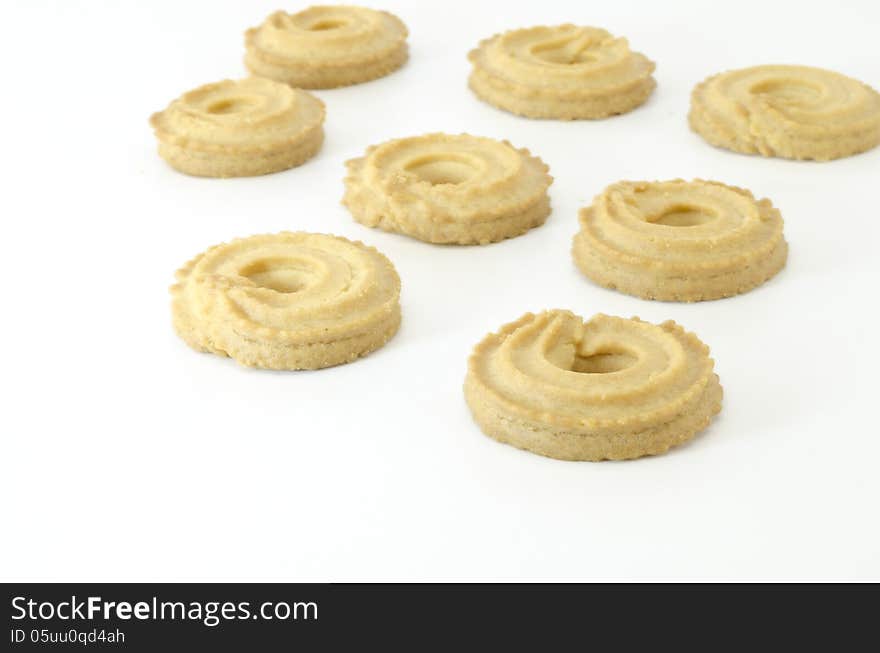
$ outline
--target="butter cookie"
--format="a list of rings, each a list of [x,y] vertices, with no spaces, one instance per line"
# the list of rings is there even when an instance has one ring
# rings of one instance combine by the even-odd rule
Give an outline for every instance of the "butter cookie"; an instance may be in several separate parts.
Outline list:
[[[194,349],[231,357],[242,365],[276,370],[317,369],[350,362],[383,346],[398,330],[401,317],[399,301],[400,281],[392,263],[374,248],[337,236],[284,231],[277,234],[252,236],[212,247],[182,267],[176,274],[177,282],[171,287],[173,326],[181,338]]]
[[[686,302],[716,299],[743,293],[756,287],[775,275],[785,265],[788,248],[783,235],[783,219],[768,199],[756,200],[749,191],[715,182],[674,180],[661,182],[619,182],[611,185],[580,213],[580,232],[574,237],[573,257],[581,271],[600,285],[642,298]]]
[[[599,314],[586,322],[569,311],[551,310],[536,315],[529,313],[489,335],[475,347],[470,359],[463,392],[476,422],[485,433],[496,440],[552,458],[589,461],[628,459],[665,452],[671,447],[687,441],[704,429],[721,408],[722,390],[706,345],[672,321],[656,325],[635,318],[627,319]]]
[[[150,120],[159,143],[159,153],[173,168],[190,175],[210,177],[233,177],[262,175],[298,166],[315,155],[323,142],[324,104],[311,94],[267,79],[248,78],[235,81],[229,80],[208,84],[186,93],[171,103],[165,110],[153,115]]]
[[[347,161],[346,190],[343,201],[357,221],[369,226],[400,233],[431,243],[484,244],[519,235],[544,223],[550,212],[548,188],[552,182],[547,165],[524,149],[517,149],[507,142],[467,135],[431,134],[394,140],[367,149],[366,156]]]
[[[245,65],[252,74],[292,85],[299,88],[322,89],[351,85],[382,77],[398,69],[406,62],[408,55],[406,39],[408,31],[403,22],[391,13],[355,6],[314,6],[297,13],[290,14],[280,11],[273,13],[259,27],[248,29],[245,35],[246,47]]]
[[[626,39],[614,37],[604,29],[567,24],[553,27],[542,26],[509,31],[484,40],[468,54],[473,66],[468,85],[478,97],[496,107],[525,117],[569,120],[602,118],[630,111],[646,101],[656,85],[652,74],[656,65],[642,54],[631,51]]]
[[[737,152],[772,157],[825,161],[853,155],[870,149],[880,144],[880,94],[867,85],[838,73],[812,67],[783,65],[767,65],[725,72],[711,77],[696,86],[692,93],[689,120],[692,129],[712,145]]]

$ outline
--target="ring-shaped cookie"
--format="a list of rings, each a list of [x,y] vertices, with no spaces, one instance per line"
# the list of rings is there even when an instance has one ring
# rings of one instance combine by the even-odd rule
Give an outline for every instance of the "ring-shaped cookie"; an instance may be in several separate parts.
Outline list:
[[[783,219],[768,199],[758,200],[747,190],[709,181],[674,180],[662,182],[619,182],[609,186],[579,215],[581,229],[574,238],[573,257],[582,272],[600,285],[646,299],[693,302],[732,296],[753,289],[773,276],[786,264],[788,247],[783,235]]]
[[[670,320],[659,325],[600,314],[586,322],[569,311],[551,310],[536,315],[529,313],[481,340],[471,355],[463,393],[478,426],[492,438],[541,455],[568,460],[628,459],[665,452],[671,447],[688,440],[705,428],[721,407],[722,391],[708,348],[698,338]]]
[[[576,119],[597,119],[628,112],[645,102],[656,85],[652,75],[656,65],[640,53],[630,51],[627,39],[614,37],[604,29],[567,24],[553,27],[542,26],[509,31],[484,40],[468,54],[473,66],[468,85],[479,98],[496,107],[525,117],[569,120]]]
[[[245,366],[283,370],[323,368],[353,361],[381,347],[397,332],[401,317],[399,301],[400,281],[392,263],[374,248],[337,236],[296,232],[284,232],[243,238],[212,247],[192,260],[176,273],[177,281],[171,288],[173,324],[178,335],[195,350],[228,356]]]
[[[369,148],[365,156],[347,162],[346,190],[343,201],[356,220],[368,226],[408,235],[430,243],[484,244],[519,235],[543,223],[551,211],[547,188],[553,183],[547,165],[524,149],[516,149],[509,142],[468,135],[430,134],[394,140]]]
[[[391,13],[361,7],[360,6],[315,6],[291,15],[280,10],[272,14],[260,25],[245,32],[246,49],[245,63],[250,73],[302,88],[323,89],[352,85],[385,76],[401,67],[407,61],[408,53],[406,39],[408,32],[403,22]]]
[[[267,79],[248,78],[241,80],[227,80],[202,86],[186,93],[174,101],[164,110],[153,115],[150,120],[159,143],[158,152],[173,168],[190,175],[212,177],[232,177],[262,175],[298,166],[315,155],[323,141],[324,104],[311,94]]]
[[[774,157],[823,161],[849,156],[868,150],[880,144],[880,93],[863,83],[835,72],[811,67],[783,65],[765,65],[721,73],[711,77],[696,86],[692,93],[689,120],[692,129],[712,145],[737,152]]]

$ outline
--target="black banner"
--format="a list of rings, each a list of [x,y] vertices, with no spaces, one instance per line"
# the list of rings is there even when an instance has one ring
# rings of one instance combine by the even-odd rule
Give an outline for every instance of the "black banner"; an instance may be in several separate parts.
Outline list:
[[[112,648],[116,650],[292,650],[306,645],[311,651],[382,645],[415,650],[443,641],[468,648],[478,640],[497,646],[506,642],[563,642],[578,636],[586,648],[595,638],[612,636],[621,644],[670,642],[671,631],[680,642],[694,638],[694,629],[711,628],[714,635],[707,645],[738,640],[755,645],[759,632],[763,645],[773,636],[787,645],[807,634],[814,645],[824,631],[832,633],[836,650],[860,632],[869,633],[880,609],[878,586],[632,585],[423,585],[219,584],[5,584],[6,651]],[[867,646],[869,640],[855,639]]]

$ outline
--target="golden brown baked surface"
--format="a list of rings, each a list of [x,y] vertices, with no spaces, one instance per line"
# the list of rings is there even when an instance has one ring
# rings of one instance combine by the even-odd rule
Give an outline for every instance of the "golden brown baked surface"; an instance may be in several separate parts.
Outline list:
[[[543,223],[551,211],[547,191],[552,181],[545,163],[524,149],[517,149],[508,142],[467,135],[429,134],[394,140],[369,148],[364,156],[347,162],[346,190],[343,201],[356,220],[368,226],[405,234],[431,243],[484,244],[519,235]]]
[[[706,427],[721,407],[722,392],[708,348],[699,339],[670,320],[660,325],[599,314],[587,321],[568,311],[551,310],[536,315],[529,313],[481,340],[471,355],[464,387],[465,397],[477,424],[491,438],[549,457],[570,460],[628,459],[665,452],[671,447],[688,440]]]
[[[260,26],[247,30],[245,35],[246,49],[245,64],[252,74],[273,79],[300,88],[318,89],[339,87],[364,82],[384,76],[399,68],[406,62],[408,54],[406,39],[408,32],[403,22],[391,13],[356,6],[335,5],[331,6],[314,6],[299,12],[290,14],[280,11],[271,14]]]
[[[243,365],[271,369],[318,369],[352,361],[381,347],[396,333],[400,322],[400,280],[391,262],[376,250],[361,243],[330,235],[293,232],[246,237],[212,247],[182,267],[176,274],[177,282],[171,287],[173,324],[180,337],[195,350],[229,356]]]
[[[249,78],[241,80],[227,80],[202,86],[186,93],[174,101],[164,110],[153,115],[150,120],[159,143],[159,154],[175,169],[191,175],[214,177],[231,177],[261,175],[297,166],[309,159],[320,149],[323,139],[324,104],[307,92],[265,79]]]
[[[484,40],[468,56],[474,67],[469,79],[469,86],[479,98],[499,108],[530,118],[570,119],[597,119],[627,112],[644,103],[656,85],[652,75],[655,65],[643,55],[630,50],[626,39],[614,37],[603,29],[566,24],[552,27],[544,26],[512,30]]]
[[[880,94],[865,84],[835,72],[806,66],[766,65],[719,73],[696,85],[692,93],[689,120],[692,129],[713,145],[742,153],[794,159],[830,160],[859,153],[877,146],[880,141]]]
[[[580,231],[575,235],[572,252],[575,262],[581,271],[600,285],[642,298],[672,301],[696,301],[716,299],[746,292],[771,278],[785,265],[788,249],[783,233],[783,219],[768,199],[756,200],[749,191],[717,182],[672,180],[661,182],[619,182],[611,185],[596,197],[592,205],[580,211]]]

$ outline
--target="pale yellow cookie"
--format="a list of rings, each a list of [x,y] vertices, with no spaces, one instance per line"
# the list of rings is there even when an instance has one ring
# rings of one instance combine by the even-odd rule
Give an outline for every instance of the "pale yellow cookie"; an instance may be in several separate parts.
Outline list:
[[[346,190],[343,201],[356,220],[368,226],[405,234],[431,243],[484,244],[519,235],[544,223],[550,212],[548,188],[552,182],[547,166],[527,150],[514,148],[509,142],[467,135],[430,134],[422,136],[398,139],[368,149],[365,156],[347,162]]]
[[[350,85],[368,81],[387,75],[401,67],[407,61],[408,53],[406,39],[408,32],[403,22],[391,13],[355,6],[314,6],[291,15],[280,10],[272,14],[260,25],[245,32],[246,50],[245,63],[250,73],[302,88],[323,89]]]
[[[400,280],[391,262],[374,248],[336,236],[284,231],[277,234],[252,236],[212,247],[177,271],[177,282],[171,287],[173,326],[181,338],[195,350],[229,356],[243,365],[271,369],[317,369],[350,362],[383,346],[397,331],[401,317],[399,301]]]
[[[692,93],[689,121],[692,128],[712,145],[742,153],[793,159],[829,160],[853,155],[870,149],[880,144],[880,94],[867,85],[838,73],[811,67],[783,65],[767,65],[726,72],[711,77],[696,86]]]
[[[530,313],[492,333],[476,346],[470,359],[463,393],[477,423],[486,434],[499,441],[546,456],[568,460],[628,459],[665,452],[671,447],[686,441],[705,428],[721,408],[722,392],[707,345],[670,320],[658,326],[640,320],[598,315],[586,322],[570,311],[552,310],[535,315]]]
[[[783,233],[783,219],[768,199],[756,200],[749,191],[715,182],[674,180],[661,182],[617,182],[595,198],[593,205],[580,211],[580,232],[574,237],[573,257],[581,271],[600,285],[642,298],[686,302],[716,299],[746,292],[765,282],[785,265],[788,249]]]
[[[473,67],[469,80],[470,87],[479,98],[494,106],[528,118],[571,119],[597,119],[628,112],[645,102],[656,86],[652,74],[656,65],[640,53],[630,51],[627,39],[614,37],[603,29],[566,24],[552,27],[535,27],[509,31],[484,40],[468,54]]]
[[[315,155],[323,141],[324,104],[307,92],[265,79],[249,78],[237,81],[229,80],[208,84],[186,93],[171,103],[164,111],[154,114],[150,120],[159,143],[159,154],[175,169],[190,175],[213,177],[233,177],[262,175],[298,166]]]

